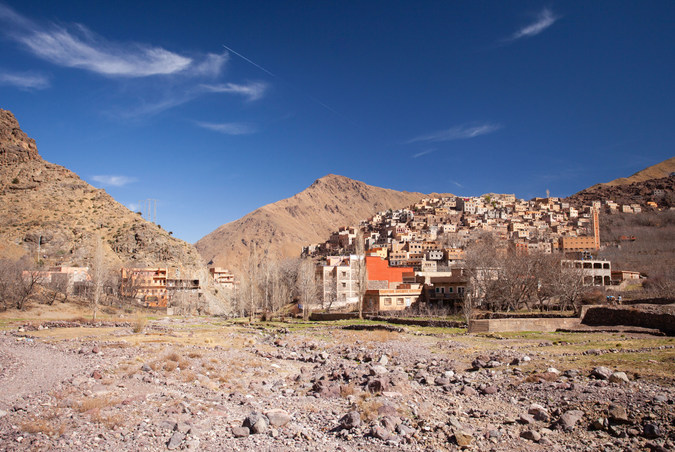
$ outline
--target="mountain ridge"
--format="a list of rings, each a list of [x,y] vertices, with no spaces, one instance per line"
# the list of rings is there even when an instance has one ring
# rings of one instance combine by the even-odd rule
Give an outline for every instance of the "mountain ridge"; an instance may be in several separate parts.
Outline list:
[[[588,188],[595,188],[601,186],[608,186],[627,185],[638,182],[644,182],[648,180],[665,178],[675,171],[675,156],[650,166],[639,171],[630,176],[618,178],[608,182],[596,184]]]
[[[140,266],[160,265],[173,266],[195,272],[203,271],[202,259],[191,245],[171,236],[155,224],[148,222],[116,201],[104,190],[93,187],[67,168],[46,161],[39,155],[36,142],[22,131],[16,118],[9,110],[0,110],[0,256],[14,259],[33,252],[42,263],[82,266],[88,265],[96,237],[100,236],[103,240],[104,255],[111,268],[127,265]]]
[[[299,257],[303,246],[324,241],[337,227],[351,225],[371,216],[379,211],[404,207],[432,195],[414,192],[401,191],[371,186],[366,183],[335,174],[328,174],[312,182],[307,188],[292,196],[263,206],[236,220],[222,225],[195,243],[197,249],[205,260],[220,266],[227,266],[237,270],[241,269],[248,253],[250,244],[255,243],[270,254],[279,257]]]

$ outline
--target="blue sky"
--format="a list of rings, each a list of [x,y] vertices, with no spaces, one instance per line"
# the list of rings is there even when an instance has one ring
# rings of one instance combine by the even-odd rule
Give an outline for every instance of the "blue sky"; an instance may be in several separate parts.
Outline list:
[[[0,107],[13,111],[46,160],[63,165],[133,209],[140,199],[156,198],[158,223],[189,243],[261,206],[295,194],[328,173],[341,174],[373,185],[400,190],[477,195],[488,192],[514,193],[523,199],[546,194],[564,197],[593,184],[628,175],[675,155],[675,1],[519,2],[487,1],[457,2],[348,1],[336,2],[129,2],[0,0]]]

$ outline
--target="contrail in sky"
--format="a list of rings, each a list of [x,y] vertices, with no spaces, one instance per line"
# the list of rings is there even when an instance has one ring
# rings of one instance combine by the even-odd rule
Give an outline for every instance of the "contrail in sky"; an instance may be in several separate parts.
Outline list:
[[[239,53],[235,51],[229,47],[223,44],[223,47],[234,54],[256,67],[273,77],[277,78],[277,76],[270,71],[268,70]]]
[[[323,107],[329,111],[349,121],[350,120],[337,111],[320,100],[310,95],[295,87],[291,84],[285,81],[270,71],[261,66],[250,59],[239,53],[227,46],[223,44],[224,48],[264,72],[273,77],[281,80],[292,89],[306,97],[312,101]]]

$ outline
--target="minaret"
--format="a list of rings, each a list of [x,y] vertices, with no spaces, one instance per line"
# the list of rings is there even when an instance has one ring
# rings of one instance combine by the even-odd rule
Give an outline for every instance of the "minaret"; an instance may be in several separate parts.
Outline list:
[[[600,249],[600,245],[599,222],[599,215],[597,207],[592,207],[592,224],[594,239],[594,243],[596,251]]]

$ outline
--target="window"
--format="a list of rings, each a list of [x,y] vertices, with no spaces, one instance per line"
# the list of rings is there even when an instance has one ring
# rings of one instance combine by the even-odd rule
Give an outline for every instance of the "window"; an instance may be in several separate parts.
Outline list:
[[[448,289],[448,293],[453,293],[454,289],[453,287],[449,287]]]
[[[465,288],[463,287],[458,287],[458,293],[460,294],[464,294],[465,292]]]
[[[391,306],[392,302],[392,299],[390,298],[384,298],[384,305],[387,306]]]
[[[402,298],[397,298],[397,305],[401,306],[404,305],[404,299]]]

